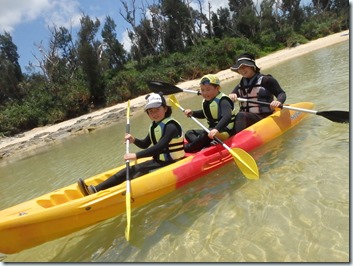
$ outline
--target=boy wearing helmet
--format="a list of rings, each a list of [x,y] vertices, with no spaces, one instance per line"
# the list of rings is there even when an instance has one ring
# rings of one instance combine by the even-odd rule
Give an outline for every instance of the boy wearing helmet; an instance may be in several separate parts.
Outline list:
[[[230,98],[221,91],[220,81],[217,76],[209,74],[204,76],[203,76],[200,82],[200,90],[201,94],[204,99],[202,103],[202,109],[194,111],[187,109],[184,112],[186,116],[192,115],[196,118],[207,119],[210,131],[209,133],[203,130],[188,130],[185,135],[185,137],[188,142],[185,146],[185,152],[196,152],[210,145],[215,136],[222,140],[229,138],[233,133],[235,115],[234,104]]]

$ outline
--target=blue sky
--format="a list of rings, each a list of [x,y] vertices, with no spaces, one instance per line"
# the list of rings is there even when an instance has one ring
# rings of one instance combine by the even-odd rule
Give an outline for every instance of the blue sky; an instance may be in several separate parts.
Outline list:
[[[18,49],[18,53],[20,57],[19,62],[24,73],[28,62],[36,63],[35,55],[39,56],[38,49],[35,45],[43,42],[44,47],[47,47],[48,41],[51,35],[48,27],[53,25],[60,26],[64,26],[69,29],[72,29],[74,37],[80,25],[79,21],[82,13],[89,15],[93,20],[96,16],[103,24],[106,16],[111,16],[117,25],[116,31],[118,39],[124,46],[127,51],[130,47],[130,43],[126,33],[126,28],[130,26],[124,20],[119,13],[120,9],[124,15],[125,13],[120,0],[0,0],[0,33],[8,32],[11,34],[14,43]],[[216,11],[220,7],[224,7],[228,6],[228,0],[201,0],[203,3],[203,11],[208,10],[208,2],[210,2],[212,11]],[[193,8],[198,9],[198,0],[190,0],[191,4]],[[143,0],[143,3],[149,2],[150,4],[154,0]],[[135,0],[139,7],[142,0]],[[130,4],[131,0],[124,0]]]

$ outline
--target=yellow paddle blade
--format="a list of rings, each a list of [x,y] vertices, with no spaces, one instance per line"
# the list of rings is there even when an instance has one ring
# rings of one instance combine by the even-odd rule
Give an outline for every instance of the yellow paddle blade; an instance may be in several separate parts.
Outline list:
[[[128,242],[130,238],[130,234],[131,218],[131,196],[130,192],[127,192],[126,195],[126,209],[127,221],[127,225],[125,231],[125,237]]]
[[[168,99],[168,102],[170,106],[174,108],[178,108],[179,107],[178,105],[178,101],[175,96],[176,95],[170,95]]]
[[[234,160],[237,165],[243,174],[249,179],[259,179],[259,171],[256,162],[252,156],[250,154],[243,150],[239,148],[231,148],[233,149],[229,149],[229,151],[233,157]]]

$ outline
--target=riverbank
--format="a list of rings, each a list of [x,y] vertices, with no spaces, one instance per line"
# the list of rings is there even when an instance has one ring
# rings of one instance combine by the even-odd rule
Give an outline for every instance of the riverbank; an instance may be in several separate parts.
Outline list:
[[[69,120],[53,125],[49,125],[44,127],[40,127],[13,137],[5,138],[0,138],[0,159],[5,159],[22,153],[28,151],[34,151],[41,147],[55,144],[67,138],[82,134],[88,133],[94,130],[108,126],[122,119],[125,119],[126,109],[126,103],[122,103],[106,108]],[[262,69],[268,68],[285,61],[305,54],[349,39],[349,30],[338,33],[292,48],[287,48],[256,60],[257,65]],[[131,114],[143,107],[145,102],[145,96],[141,96],[131,100]],[[236,78],[238,74],[227,69],[216,73],[221,81],[229,79]],[[198,89],[199,85],[199,79],[181,83],[176,86],[185,89]]]

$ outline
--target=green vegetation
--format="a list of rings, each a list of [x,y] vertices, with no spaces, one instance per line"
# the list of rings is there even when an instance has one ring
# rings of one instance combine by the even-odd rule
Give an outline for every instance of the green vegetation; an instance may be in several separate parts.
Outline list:
[[[142,8],[135,6],[130,10],[126,2],[122,1],[127,15],[122,17],[131,25],[130,37],[132,45],[131,51],[126,51],[116,38],[116,24],[112,18],[106,17],[104,25],[97,19],[93,20],[85,14],[81,19],[81,27],[76,36],[72,36],[68,29],[61,27],[51,29],[51,37],[48,47],[38,46],[42,58],[36,58],[38,68],[32,64],[28,65],[27,73],[23,74],[18,62],[17,46],[13,43],[10,33],[0,34],[0,136],[9,136],[23,132],[39,126],[57,123],[98,109],[116,104],[149,92],[146,82],[150,80],[163,80],[171,83],[198,78],[207,73],[214,73],[230,67],[234,62],[236,56],[245,51],[251,52],[260,57],[282,48],[295,46],[349,28],[349,1],[339,0],[312,1],[309,5],[300,5],[300,0],[288,1],[264,0],[257,9],[252,0],[229,0],[228,8],[221,8],[214,12],[195,10],[182,0],[159,0],[158,4],[148,5],[149,16],[142,14],[140,24],[136,25],[133,15]]]

